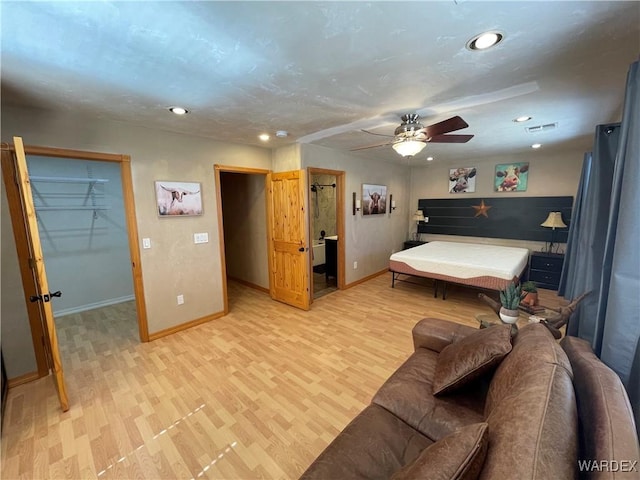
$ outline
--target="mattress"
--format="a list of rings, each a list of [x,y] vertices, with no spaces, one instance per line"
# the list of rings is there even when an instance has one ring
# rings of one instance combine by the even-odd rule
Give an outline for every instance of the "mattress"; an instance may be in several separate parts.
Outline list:
[[[524,270],[528,262],[529,250],[524,248],[506,247],[491,245],[435,241],[395,253],[390,258],[390,269],[394,272],[439,279],[487,288],[502,289],[509,282],[517,279]]]

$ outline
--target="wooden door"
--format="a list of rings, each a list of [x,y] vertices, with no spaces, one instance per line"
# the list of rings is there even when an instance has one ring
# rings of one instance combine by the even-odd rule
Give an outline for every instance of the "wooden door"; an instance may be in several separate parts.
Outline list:
[[[268,181],[269,186],[268,195],[269,199],[270,283],[271,298],[305,310],[309,309],[310,301],[309,282],[308,245],[304,199],[306,184],[304,170],[268,174]]]
[[[51,301],[52,297],[48,284],[35,211],[22,138],[14,136],[16,179],[19,189],[24,215],[30,261],[30,265],[33,270],[36,288],[36,292],[25,292],[32,300],[41,302],[42,321],[45,333],[44,337],[45,347],[56,386],[61,407],[63,411],[69,410],[69,405],[57,338]]]

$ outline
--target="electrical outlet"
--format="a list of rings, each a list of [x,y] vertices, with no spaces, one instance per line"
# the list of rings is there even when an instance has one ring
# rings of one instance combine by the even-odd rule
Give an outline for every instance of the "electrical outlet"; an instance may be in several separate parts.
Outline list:
[[[354,270],[358,268],[358,263],[359,262],[355,261],[353,263],[353,268]]]
[[[184,304],[184,296],[181,294],[177,296],[177,304],[180,305]]]
[[[194,242],[195,244],[208,243],[209,239],[208,238],[208,233],[204,232],[206,233],[195,233],[194,236]]]
[[[142,241],[143,245],[143,249],[150,249],[151,247],[151,242],[150,238],[143,238]]]

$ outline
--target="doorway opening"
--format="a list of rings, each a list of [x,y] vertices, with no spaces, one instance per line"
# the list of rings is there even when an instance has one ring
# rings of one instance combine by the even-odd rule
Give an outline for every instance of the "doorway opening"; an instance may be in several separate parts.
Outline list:
[[[311,282],[313,295],[313,299],[317,299],[338,289],[344,288],[344,172],[340,171],[316,168],[308,168],[308,203],[310,250],[310,259],[312,266]]]
[[[71,315],[112,304],[127,304],[130,318],[135,317],[137,323],[130,328],[134,342],[136,329],[141,342],[149,341],[138,244],[138,239],[129,156],[42,147],[26,146],[24,150],[28,166],[34,170],[29,173],[28,186],[32,196],[47,270],[54,273],[55,284],[51,284],[51,290],[62,289],[65,302],[57,312]],[[52,348],[58,349],[57,339],[51,338],[51,345],[42,340],[48,338],[40,304],[30,302],[29,298],[37,289],[31,266],[25,218],[27,214],[18,189],[15,159],[10,148],[2,154],[2,167],[14,236],[16,241],[18,258],[37,367],[37,378],[47,376],[52,363]],[[92,275],[99,281],[117,262],[119,270],[117,282],[125,278],[125,290],[119,293],[107,292],[107,298],[89,297],[108,287],[85,281]],[[111,253],[119,258],[116,263],[111,256],[98,265],[97,259],[114,241],[118,245]],[[110,238],[115,232],[117,239]],[[72,286],[66,284],[76,281]]]
[[[218,208],[218,221],[225,315],[234,307],[234,299],[229,297],[228,281],[235,282],[269,294],[268,228],[267,213],[267,176],[270,170],[214,165]]]

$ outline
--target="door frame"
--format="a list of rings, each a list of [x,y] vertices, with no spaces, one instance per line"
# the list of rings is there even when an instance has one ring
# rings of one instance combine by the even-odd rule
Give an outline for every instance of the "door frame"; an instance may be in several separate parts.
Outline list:
[[[268,193],[268,175],[273,171],[266,169],[244,167],[239,167],[214,164],[215,183],[217,210],[218,230],[220,258],[224,311],[224,315],[229,314],[227,283],[226,255],[225,248],[222,201],[221,180],[221,173],[236,173],[252,175],[264,175],[265,189],[265,213],[267,220],[269,215],[269,210],[267,201]],[[265,240],[269,245],[269,231],[267,228],[267,237]],[[270,284],[271,282],[271,271],[269,272]],[[271,261],[269,262],[269,270],[271,270]],[[270,253],[268,250],[268,255],[270,259]]]
[[[336,227],[338,239],[338,245],[337,260],[338,264],[337,287],[340,290],[345,288],[345,205],[344,201],[345,181],[346,175],[345,171],[334,170],[322,168],[307,167],[308,185],[311,185],[311,179],[312,175],[332,175],[336,177]],[[312,255],[309,255],[310,269],[310,283],[311,301],[313,301],[313,264]],[[312,210],[309,206],[307,214],[309,231],[307,236],[313,241],[311,235],[312,217]],[[308,206],[312,205],[308,188],[305,197]]]
[[[114,162],[120,164],[122,187],[134,292],[140,341],[149,342],[148,326],[139,247],[139,239],[136,218],[131,169],[131,157],[127,155],[105,153],[48,147],[24,145],[24,154],[48,157],[81,160]],[[38,370],[38,378],[48,375],[49,369],[42,341],[44,333],[40,319],[38,305],[28,301],[28,292],[36,290],[29,266],[29,256],[25,248],[27,237],[24,223],[25,215],[15,183],[15,166],[7,167],[5,158],[10,158],[12,163],[16,148],[12,145],[7,148],[11,152],[8,157],[3,154],[3,174],[7,195],[14,237],[16,242],[23,287]]]

